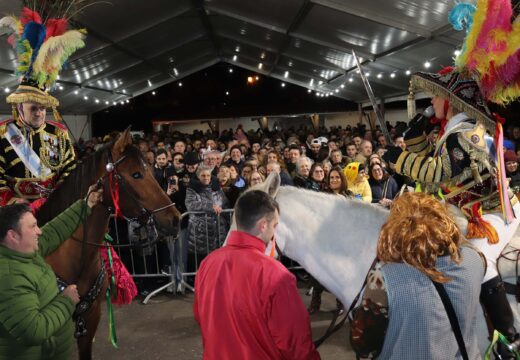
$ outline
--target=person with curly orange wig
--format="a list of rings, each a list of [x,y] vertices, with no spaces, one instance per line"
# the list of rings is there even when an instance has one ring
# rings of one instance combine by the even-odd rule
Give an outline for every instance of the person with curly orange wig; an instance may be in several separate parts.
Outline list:
[[[355,314],[351,332],[351,342],[358,355],[376,357],[380,359],[462,359],[461,355],[444,306],[433,283],[442,283],[454,307],[470,359],[480,358],[475,329],[479,303],[480,285],[485,273],[485,262],[483,256],[465,240],[443,204],[429,195],[422,193],[405,193],[394,201],[387,222],[383,225],[377,247],[378,261],[369,273],[361,308]]]

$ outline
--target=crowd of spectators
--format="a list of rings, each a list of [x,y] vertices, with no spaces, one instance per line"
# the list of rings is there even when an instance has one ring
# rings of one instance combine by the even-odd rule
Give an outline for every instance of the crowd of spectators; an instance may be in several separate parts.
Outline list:
[[[194,270],[207,253],[222,244],[230,222],[228,217],[220,215],[223,210],[232,208],[241,193],[250,186],[263,182],[272,171],[280,173],[282,185],[299,187],[311,190],[334,193],[376,204],[388,208],[403,186],[415,186],[411,179],[394,173],[382,157],[389,146],[406,147],[402,134],[406,127],[404,122],[388,128],[393,142],[389,144],[379,128],[369,129],[363,125],[314,129],[303,126],[277,131],[260,130],[244,132],[240,125],[235,129],[226,129],[220,133],[196,130],[191,135],[178,132],[157,132],[133,138],[146,160],[153,168],[156,179],[181,213],[188,211],[204,211],[205,215],[193,215],[184,224],[183,241],[190,255],[183,258],[189,269]],[[520,154],[520,125],[506,127],[505,156],[506,168],[511,187],[518,191],[520,187],[520,173],[518,169],[518,158]],[[113,133],[102,138],[79,142],[77,150],[80,157],[87,156],[112,139]]]

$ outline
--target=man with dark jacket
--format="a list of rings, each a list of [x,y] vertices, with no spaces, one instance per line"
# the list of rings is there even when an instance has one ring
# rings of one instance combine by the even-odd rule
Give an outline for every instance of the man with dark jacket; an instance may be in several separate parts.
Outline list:
[[[90,213],[90,208],[102,200],[102,190],[95,191],[93,186],[88,190],[92,191],[87,201],[79,200],[61,214],[47,224],[40,230],[28,204],[17,204],[0,207],[0,359],[45,359],[62,360],[69,359],[72,351],[74,326],[72,319],[72,315],[79,300],[79,296],[76,285],[69,285],[60,295],[57,284],[56,277],[51,268],[45,261],[44,257],[56,250],[66,239],[70,237],[82,220],[82,215]]]
[[[168,181],[171,177],[175,175],[175,170],[173,166],[168,162],[168,154],[166,150],[161,148],[157,150],[156,157],[155,156],[154,175],[155,179],[157,180],[163,190],[166,191],[168,187]]]

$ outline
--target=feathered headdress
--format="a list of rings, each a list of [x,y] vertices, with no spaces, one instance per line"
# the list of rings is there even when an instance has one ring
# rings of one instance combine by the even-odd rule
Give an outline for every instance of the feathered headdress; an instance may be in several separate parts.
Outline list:
[[[513,11],[511,0],[478,0],[476,6],[466,3],[458,3],[451,11],[449,15],[450,22],[458,31],[466,28],[467,34],[461,52],[455,59],[455,64],[460,72],[466,72],[476,80],[485,99],[504,106],[520,97],[520,23]],[[503,215],[506,222],[510,223],[514,217],[510,201],[508,196],[503,147],[503,134],[502,125],[503,119],[497,118],[494,136],[495,150],[492,155],[497,169],[497,182]]]
[[[479,84],[482,93],[487,100],[503,105],[515,100],[520,96],[520,22],[514,18],[511,0],[478,0],[476,6],[466,3],[458,3],[451,11],[449,17],[450,23],[458,30],[466,29],[467,33],[461,53],[455,58],[455,64],[459,71],[469,73]]]
[[[7,98],[7,102],[13,104],[13,116],[16,116],[16,105],[25,102],[33,102],[53,108],[56,119],[60,118],[56,108],[59,104],[58,100],[46,92],[53,86],[63,65],[74,52],[84,46],[85,30],[68,30],[69,19],[83,7],[87,0],[27,0],[19,18],[8,16],[0,19],[0,35],[7,34],[9,43],[15,48],[17,55],[17,62],[16,75],[20,76],[21,80],[20,86],[11,94]]]

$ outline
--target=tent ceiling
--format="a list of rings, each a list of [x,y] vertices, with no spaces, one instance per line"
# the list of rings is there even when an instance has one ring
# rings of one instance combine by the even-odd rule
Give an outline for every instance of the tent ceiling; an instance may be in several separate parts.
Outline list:
[[[100,3],[87,8],[77,18],[78,25],[88,28],[87,46],[75,54],[60,77],[59,86],[52,92],[60,99],[62,113],[89,114],[179,79],[222,61],[288,82],[357,102],[365,102],[367,96],[357,73],[351,51],[355,50],[363,63],[376,97],[385,99],[407,94],[409,76],[404,72],[423,69],[423,63],[430,61],[433,69],[452,64],[454,50],[461,44],[463,34],[453,31],[446,20],[453,2],[449,0],[434,1],[426,0],[265,0],[261,1],[241,0],[151,0],[143,1],[111,0],[111,4]],[[13,89],[17,82],[13,74],[15,66],[15,52],[8,45],[5,36],[0,36],[0,87]],[[1,1],[0,15],[19,13],[21,1]],[[8,111],[7,105],[1,101],[0,110]]]

